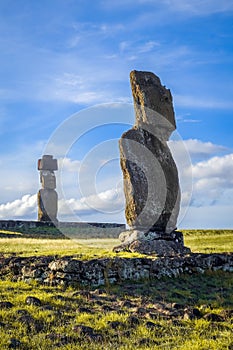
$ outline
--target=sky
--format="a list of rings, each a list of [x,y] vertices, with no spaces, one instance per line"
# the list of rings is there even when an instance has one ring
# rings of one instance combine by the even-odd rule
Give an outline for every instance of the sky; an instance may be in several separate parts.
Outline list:
[[[44,154],[52,154],[58,159],[57,190],[59,197],[59,221],[77,221],[124,222],[124,195],[122,189],[122,175],[119,164],[118,138],[135,122],[129,78],[129,72],[133,69],[154,72],[172,93],[177,124],[177,129],[169,143],[178,167],[182,192],[182,200],[178,228],[233,228],[233,2],[229,0],[73,0],[0,0],[0,194],[0,219],[37,220],[37,202],[36,195],[40,187],[37,160]]]

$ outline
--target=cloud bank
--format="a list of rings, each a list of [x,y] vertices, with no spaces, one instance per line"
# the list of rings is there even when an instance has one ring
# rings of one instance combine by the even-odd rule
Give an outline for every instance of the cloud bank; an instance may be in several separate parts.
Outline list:
[[[182,174],[181,179],[182,180],[181,187],[185,189],[182,194],[182,206],[184,210],[189,205],[187,217],[180,221],[181,226],[185,226],[185,222],[189,222],[189,226],[194,225],[194,221],[191,217],[192,212],[195,216],[200,215],[199,227],[201,227],[205,211],[211,218],[211,207],[214,213],[221,212],[221,208],[225,208],[225,213],[232,209],[233,197],[233,153],[216,156],[216,152],[224,152],[227,150],[220,145],[216,145],[210,142],[202,142],[196,139],[190,139],[183,141],[191,156],[194,160],[201,155],[202,159],[192,163],[186,168],[181,167],[181,159],[179,160],[180,145],[178,141],[173,141],[169,143],[172,150],[176,154],[179,170]],[[77,189],[73,187],[65,190],[71,195],[68,198],[60,197],[59,202],[59,219],[62,221],[70,220],[75,221],[85,220],[90,221],[97,219],[102,222],[115,221],[122,222],[124,219],[124,198],[122,185],[119,181],[117,188],[112,188],[112,183],[109,181],[109,189],[84,197],[72,196],[72,194],[77,193]],[[37,203],[36,194],[24,194],[20,199],[14,200],[0,205],[0,219],[36,219],[37,215]],[[66,158],[58,161],[63,163],[63,171],[68,175],[64,179],[63,186],[69,188],[80,167],[80,161]],[[233,227],[233,219],[230,216],[225,222],[228,227]],[[190,176],[193,177],[192,189],[189,185],[185,188],[185,181],[190,181]],[[210,227],[214,227],[215,220],[209,223]],[[106,183],[107,177],[100,180]],[[198,227],[198,220],[195,226]],[[88,182],[88,172],[87,175],[87,184]],[[112,175],[109,172],[108,177]],[[191,196],[191,202],[189,202]]]

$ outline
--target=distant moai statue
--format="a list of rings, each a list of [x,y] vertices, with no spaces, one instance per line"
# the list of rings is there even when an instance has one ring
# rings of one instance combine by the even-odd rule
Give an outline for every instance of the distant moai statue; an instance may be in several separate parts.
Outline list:
[[[53,155],[43,155],[42,159],[38,159],[38,169],[40,172],[40,181],[42,185],[42,189],[39,190],[38,195],[38,221],[42,221],[44,222],[49,221],[56,222],[57,220],[58,196],[55,190],[56,186],[56,179],[54,171],[58,170],[57,159],[53,159]]]

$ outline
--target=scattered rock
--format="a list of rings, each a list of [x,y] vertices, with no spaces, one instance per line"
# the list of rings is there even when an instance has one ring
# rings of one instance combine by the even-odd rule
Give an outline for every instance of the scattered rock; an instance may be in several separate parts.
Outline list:
[[[11,338],[9,344],[8,348],[11,349],[16,349],[20,348],[22,344],[21,341],[15,338]]]
[[[33,332],[31,331],[40,332],[42,330],[44,325],[40,321],[36,320],[30,315],[23,315],[18,318],[18,321],[26,326],[28,332]]]
[[[146,309],[142,307],[138,307],[136,311],[139,315],[145,315],[147,313],[147,309]]]
[[[20,310],[16,310],[16,315],[21,316],[30,315],[30,313],[25,309],[18,309]]]
[[[132,327],[136,326],[140,324],[140,322],[138,318],[139,317],[133,316],[135,315],[130,315],[128,319],[128,321],[131,327]]]
[[[220,313],[220,317],[221,315],[224,319],[228,319],[233,317],[233,309],[229,309],[227,310],[222,310]]]
[[[185,310],[184,308],[184,314],[183,319],[185,320],[189,320],[198,319],[202,317],[202,314],[199,309],[195,308],[189,309],[190,308],[186,308]]]
[[[83,325],[76,325],[73,327],[73,331],[79,335],[89,335],[94,333],[94,329],[91,327]]]
[[[13,308],[14,305],[10,302],[8,301],[4,301],[0,302],[0,309],[9,309]]]
[[[183,305],[178,303],[173,303],[172,302],[171,307],[177,309],[182,309],[183,307]]]
[[[145,327],[149,329],[153,329],[158,327],[158,325],[150,321],[148,321],[147,323],[146,321]]]
[[[73,331],[79,335],[82,336],[84,336],[86,340],[92,341],[101,342],[103,341],[103,337],[102,335],[95,332],[93,328],[88,326],[82,325],[77,325],[73,327]]]
[[[74,342],[74,338],[71,337],[66,335],[67,334],[50,333],[45,336],[46,339],[48,339],[53,342],[59,342],[54,345],[59,347],[73,342]]]
[[[42,304],[40,299],[36,297],[30,296],[26,297],[26,301],[25,299],[26,304],[31,305],[37,306],[41,306]]]
[[[117,321],[109,321],[108,324],[109,327],[116,330],[117,329],[125,327],[125,324],[123,322]]]
[[[206,321],[215,322],[223,322],[224,320],[224,319],[221,315],[213,313],[208,313],[204,315],[204,319],[208,320]]]
[[[163,277],[177,277],[185,273],[191,274],[199,274],[199,269],[206,271],[213,271],[218,270],[225,271],[233,267],[233,253],[223,253],[207,254],[192,253],[192,254],[183,256],[161,257],[156,259],[152,258],[122,258],[118,257],[101,259],[95,259],[88,261],[88,264],[81,262],[82,270],[72,270],[73,263],[69,265],[68,262],[73,260],[72,257],[65,257],[59,260],[59,264],[53,264],[53,271],[50,270],[49,265],[53,257],[25,257],[27,258],[15,257],[1,258],[0,265],[0,276],[5,276],[6,265],[9,273],[18,280],[23,280],[28,281],[28,277],[25,277],[22,272],[23,266],[35,266],[38,264],[43,271],[41,278],[38,282],[44,284],[46,279],[46,274],[53,273],[53,285],[57,285],[64,286],[64,283],[69,286],[76,280],[87,286],[95,286],[104,285],[108,279],[108,283],[117,283],[127,280],[135,281],[141,279],[159,279]],[[84,291],[74,292],[73,297],[78,296],[78,303],[82,302],[82,297],[88,300],[95,299],[95,302],[109,301],[115,301],[105,296],[98,296],[96,292]],[[125,290],[129,296],[134,296],[136,292],[134,284]],[[73,272],[68,272],[62,271],[62,265],[66,269],[68,265]],[[14,275],[15,272],[14,267],[17,263],[18,273]],[[59,296],[60,300],[70,300],[65,297]],[[6,302],[2,301],[1,307],[7,306]],[[30,280],[35,279],[33,276]],[[64,265],[62,262],[64,258]]]
[[[40,310],[47,311],[53,311],[54,309],[51,305],[47,304],[49,305],[44,305],[40,307]]]
[[[129,308],[135,307],[135,305],[129,300],[125,300],[120,303],[120,307],[124,307]]]
[[[81,313],[86,313],[93,314],[93,310],[92,310],[89,308],[84,307],[80,307],[76,310]]]
[[[103,305],[102,308],[103,311],[108,312],[115,311],[115,308],[112,307],[108,305]]]

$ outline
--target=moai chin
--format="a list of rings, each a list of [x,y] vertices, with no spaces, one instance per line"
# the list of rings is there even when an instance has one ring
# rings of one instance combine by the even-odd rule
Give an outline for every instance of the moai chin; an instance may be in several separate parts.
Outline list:
[[[57,159],[53,159],[53,155],[43,155],[42,159],[38,159],[38,169],[40,172],[40,180],[42,187],[38,193],[38,221],[48,222],[47,221],[57,222],[57,212],[58,204],[57,206],[58,198],[56,190],[55,192],[56,184],[56,179],[54,171],[58,169],[57,163]]]
[[[119,141],[121,167],[123,174],[126,205],[125,214],[127,223],[131,229],[120,234],[121,245],[113,249],[117,252],[123,250],[133,251],[145,254],[168,255],[174,255],[190,252],[189,248],[184,247],[182,233],[175,231],[180,204],[180,188],[177,168],[167,143],[172,132],[176,129],[176,125],[171,92],[161,84],[159,77],[150,72],[135,71],[130,72],[130,79],[136,119],[133,127],[124,133]]]

